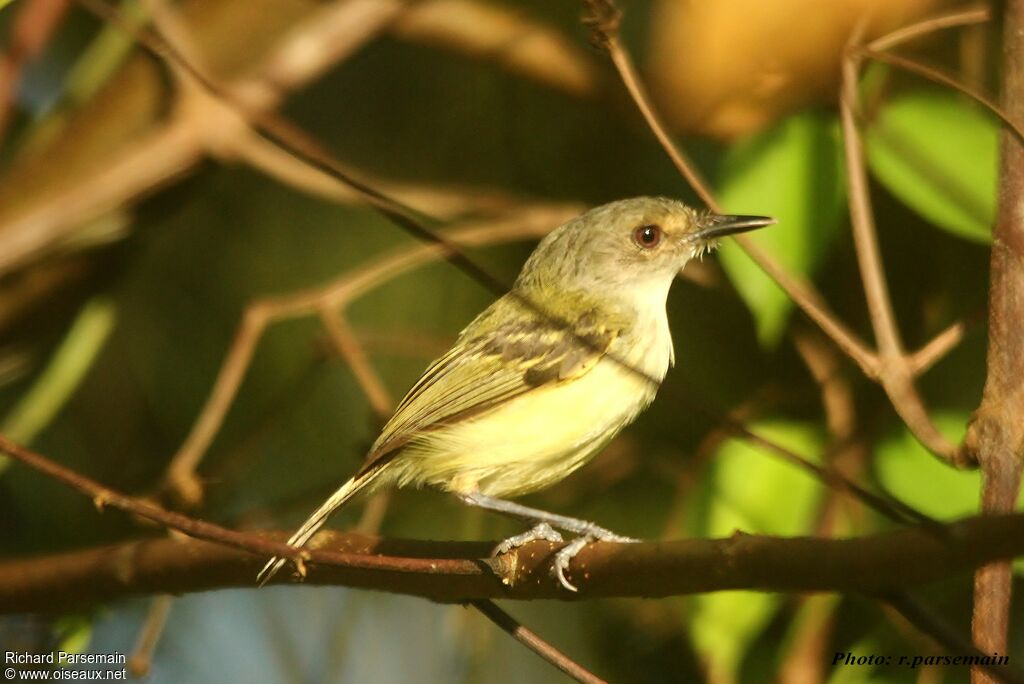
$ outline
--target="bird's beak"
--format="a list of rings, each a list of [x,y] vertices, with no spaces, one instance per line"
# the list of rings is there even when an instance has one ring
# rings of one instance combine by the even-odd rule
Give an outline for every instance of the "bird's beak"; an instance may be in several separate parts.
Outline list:
[[[712,240],[731,235],[745,232],[777,223],[774,218],[760,216],[707,214],[698,220],[698,231],[690,234],[690,240]]]

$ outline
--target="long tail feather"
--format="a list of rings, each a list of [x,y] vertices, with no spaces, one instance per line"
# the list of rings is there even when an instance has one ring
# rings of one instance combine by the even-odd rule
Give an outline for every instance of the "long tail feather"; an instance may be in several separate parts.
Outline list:
[[[288,540],[287,544],[297,549],[303,547],[309,540],[326,522],[332,513],[342,506],[369,484],[382,470],[378,468],[360,474],[350,479],[337,490],[316,510]],[[288,562],[288,558],[274,557],[263,567],[257,577],[259,586],[265,585]]]

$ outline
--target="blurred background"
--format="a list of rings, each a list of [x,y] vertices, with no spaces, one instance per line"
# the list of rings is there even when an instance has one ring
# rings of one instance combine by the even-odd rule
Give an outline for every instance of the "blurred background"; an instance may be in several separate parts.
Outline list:
[[[418,248],[415,238],[248,130],[239,117],[112,25],[63,0],[18,0],[0,5],[0,432],[117,489],[154,498],[229,527],[290,529],[358,467],[388,407],[494,294],[442,260],[397,267],[389,258]],[[158,25],[189,61],[257,116],[280,113],[320,141],[354,176],[436,218],[436,226],[472,238],[468,252],[498,278],[510,283],[538,237],[587,206],[634,195],[667,195],[698,204],[628,100],[604,53],[592,47],[578,2],[541,0],[120,0],[115,7],[139,30]],[[680,279],[668,300],[677,360],[652,408],[589,465],[561,484],[523,501],[643,538],[714,537],[741,531],[782,535],[866,535],[892,526],[883,517],[753,446],[727,437],[713,415],[729,415],[818,463],[827,463],[942,520],[966,516],[978,509],[979,476],[938,463],[908,432],[879,386],[862,375],[734,245],[728,245]],[[837,102],[841,54],[856,26],[869,38],[964,5],[936,0],[623,1],[623,37],[664,116],[729,212],[773,215],[781,224],[754,238],[790,271],[814,282],[836,313],[866,340],[872,337],[851,237]],[[880,243],[901,332],[912,350],[958,320],[972,321],[963,340],[918,382],[939,430],[958,442],[984,383],[988,245],[996,195],[998,121],[991,114],[951,89],[870,61],[860,81],[860,118]],[[135,663],[153,682],[560,681],[566,679],[471,611],[406,597],[333,588],[278,587],[187,596],[172,601],[162,634]],[[938,648],[900,618],[861,597],[726,592],[673,599],[508,603],[505,608],[593,671],[613,681],[806,682],[967,682],[967,669],[831,668],[835,652],[929,654]],[[28,469],[0,460],[0,555],[28,557],[164,533],[116,512],[97,513],[91,501]],[[249,304],[333,284],[351,288],[325,328],[315,305],[267,325],[232,403],[190,478],[172,467],[207,400]],[[6,648],[133,652],[154,601],[140,597],[69,615],[0,617],[0,643]],[[430,492],[404,492],[343,511],[331,524],[421,539],[497,539],[516,531],[515,525]],[[997,5],[992,20],[927,35],[898,49],[983,93],[997,90],[1000,30]],[[921,590],[929,606],[968,633],[971,578],[965,574]],[[1024,655],[1024,635],[1017,624],[1011,654]],[[365,286],[351,284],[368,268],[377,275]]]

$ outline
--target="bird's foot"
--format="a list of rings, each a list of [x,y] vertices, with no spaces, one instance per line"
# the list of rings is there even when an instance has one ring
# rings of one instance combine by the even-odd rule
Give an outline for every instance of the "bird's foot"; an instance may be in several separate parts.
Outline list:
[[[546,522],[541,522],[529,530],[521,534],[513,536],[499,543],[492,552],[492,556],[502,555],[533,541],[541,540],[556,543],[560,543],[564,541],[562,535]]]
[[[596,541],[604,541],[618,543],[635,543],[640,540],[619,535],[598,526],[594,525],[586,535],[578,537],[557,551],[552,566],[552,573],[563,587],[569,591],[574,592],[578,591],[577,587],[568,580],[565,574],[571,562],[578,553],[590,543]]]

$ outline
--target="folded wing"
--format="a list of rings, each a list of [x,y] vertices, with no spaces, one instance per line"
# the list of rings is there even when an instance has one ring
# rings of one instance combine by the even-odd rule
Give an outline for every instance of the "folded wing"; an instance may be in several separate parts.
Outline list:
[[[477,416],[540,387],[576,378],[588,372],[607,352],[613,341],[623,330],[624,320],[590,306],[572,306],[571,310],[579,312],[569,320],[539,311],[510,294],[494,303],[465,329],[451,350],[432,364],[402,400],[369,453],[363,471],[378,466],[400,447],[418,435]]]

